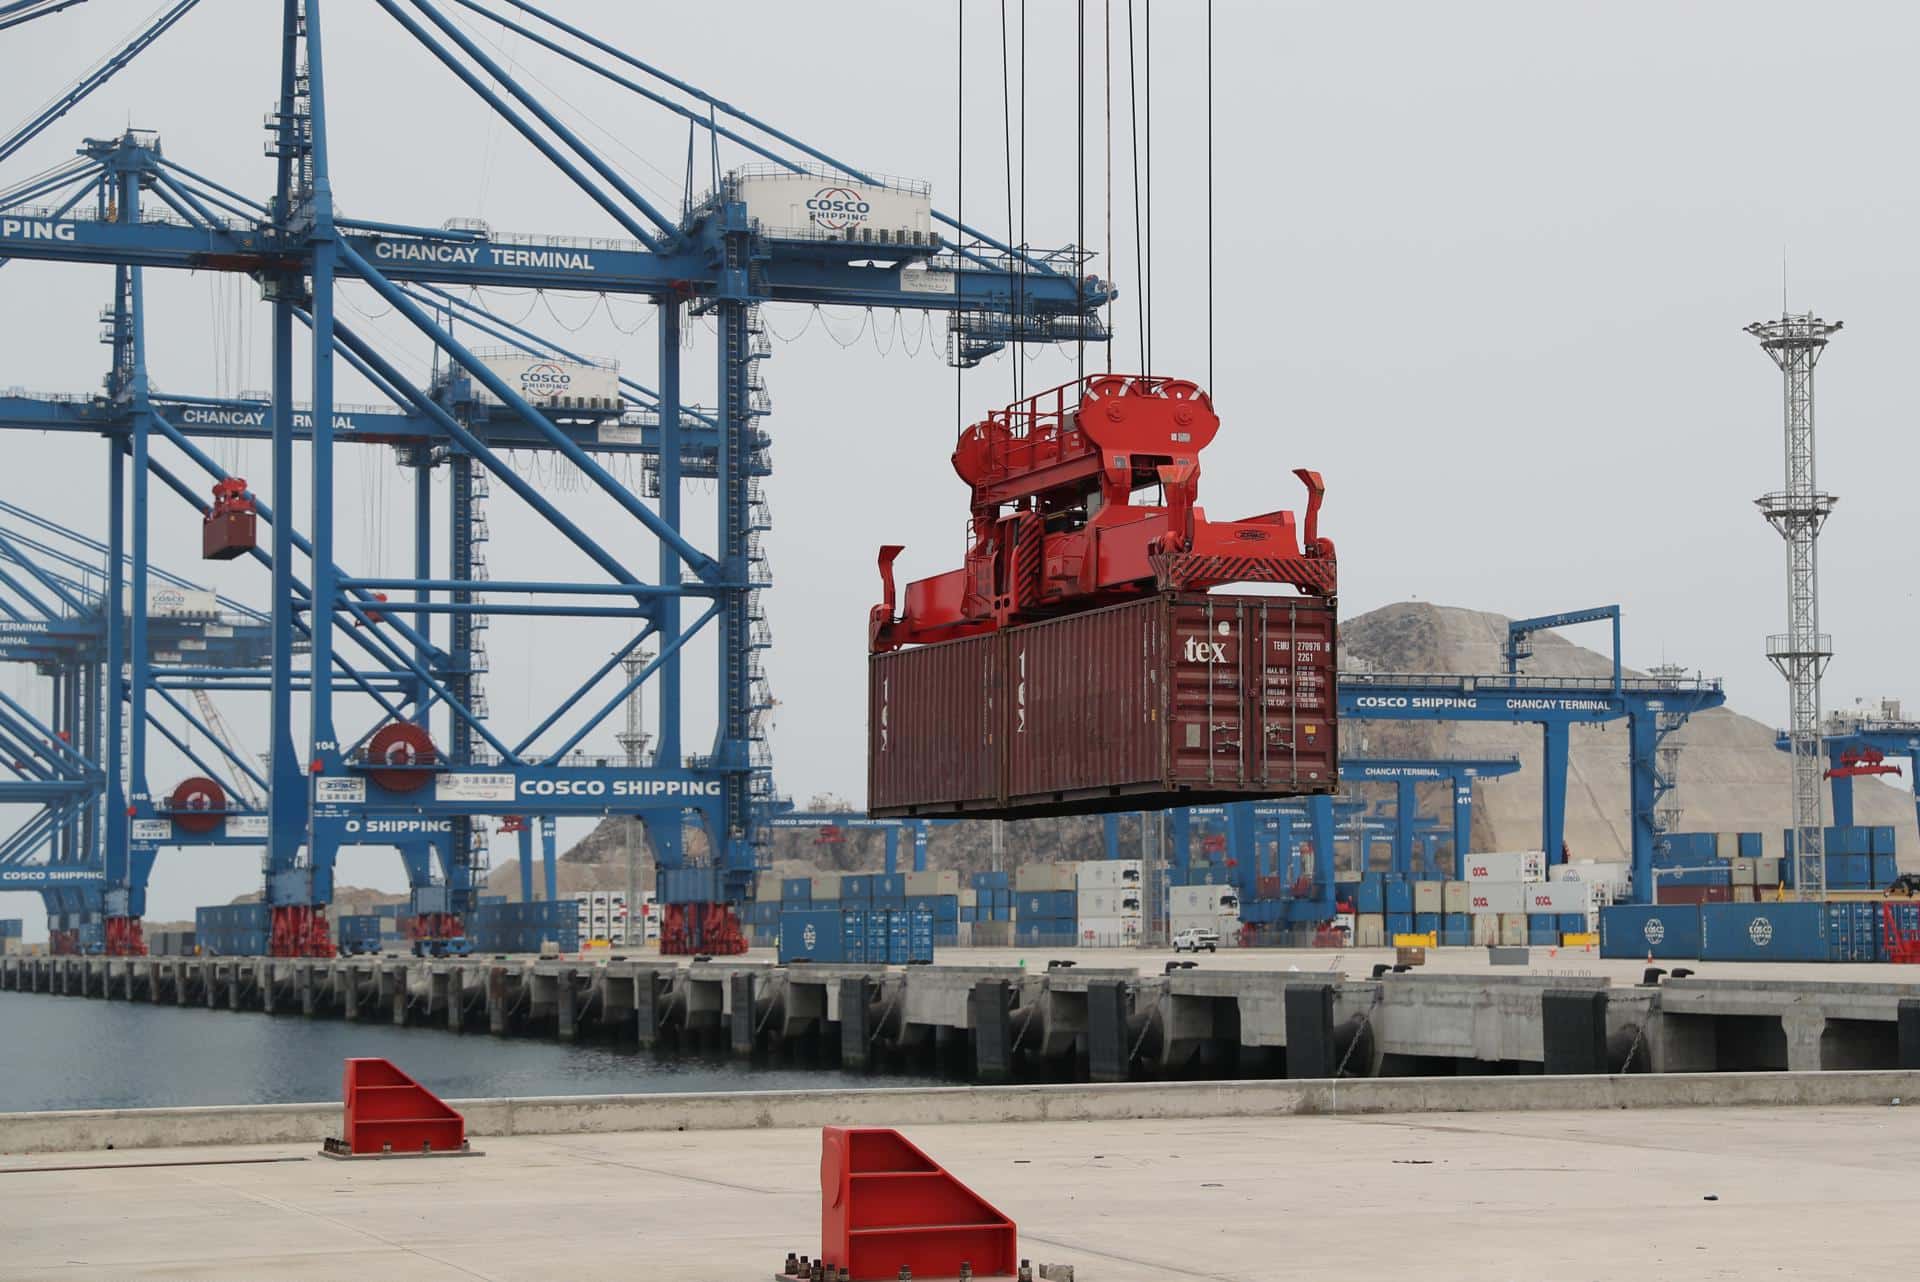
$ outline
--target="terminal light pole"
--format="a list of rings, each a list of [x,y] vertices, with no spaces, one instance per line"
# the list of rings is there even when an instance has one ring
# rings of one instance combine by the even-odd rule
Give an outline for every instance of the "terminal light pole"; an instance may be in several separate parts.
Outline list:
[[[1757,507],[1783,538],[1787,551],[1787,633],[1768,636],[1767,655],[1788,682],[1792,783],[1792,830],[1796,897],[1805,900],[1826,900],[1822,783],[1824,776],[1821,734],[1820,680],[1832,652],[1831,637],[1819,631],[1817,537],[1838,499],[1816,487],[1813,370],[1829,339],[1843,324],[1826,322],[1811,313],[1784,313],[1778,321],[1757,322],[1745,327],[1783,373],[1785,489],[1756,499]]]

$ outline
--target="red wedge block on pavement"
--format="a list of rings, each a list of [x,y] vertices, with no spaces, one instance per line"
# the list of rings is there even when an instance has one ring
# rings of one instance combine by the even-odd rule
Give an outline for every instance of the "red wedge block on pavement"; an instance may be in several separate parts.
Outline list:
[[[463,1117],[384,1058],[351,1058],[344,1061],[344,1133],[341,1147],[352,1156],[388,1154],[457,1153],[467,1150]]]
[[[827,1127],[823,1129],[821,1259],[833,1269],[847,1268],[853,1282],[899,1278],[904,1265],[917,1277],[955,1277],[966,1262],[977,1278],[1013,1277],[1017,1269],[1017,1225],[894,1130],[885,1128]]]

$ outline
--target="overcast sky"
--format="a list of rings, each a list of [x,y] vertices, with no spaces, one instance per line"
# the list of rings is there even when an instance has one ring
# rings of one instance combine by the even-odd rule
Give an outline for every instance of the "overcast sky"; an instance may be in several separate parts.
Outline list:
[[[1630,665],[1677,661],[1726,678],[1735,709],[1777,722],[1785,702],[1762,637],[1784,627],[1784,552],[1751,500],[1782,485],[1779,375],[1740,327],[1781,311],[1784,257],[1791,305],[1847,322],[1819,368],[1820,483],[1843,499],[1823,541],[1823,625],[1837,640],[1825,702],[1910,694],[1911,541],[1901,513],[1916,462],[1911,379],[1917,178],[1903,160],[1917,103],[1909,56],[1920,22],[1910,6],[1774,4],[1215,4],[1211,203],[1204,9],[1164,0],[1152,10],[1152,319],[1154,372],[1210,381],[1225,426],[1203,461],[1202,502],[1222,518],[1301,505],[1292,467],[1322,470],[1348,616],[1408,598],[1523,615],[1619,601]],[[1012,5],[1013,121],[1003,124],[1000,5],[965,4],[965,88],[957,93],[955,4],[612,6],[553,0],[557,12],[857,166],[932,181],[936,205],[1006,237],[1010,163],[1018,232],[1023,137],[1026,240],[1049,247],[1076,239],[1075,6],[1031,5],[1024,129],[1019,114],[1019,4]],[[948,466],[957,396],[938,318],[773,307],[773,622],[779,783],[790,794],[863,794],[865,623],[880,542],[904,542],[906,579],[960,563],[967,494]],[[335,196],[348,215],[429,224],[475,216],[502,230],[605,237],[619,230],[372,3],[325,0]],[[206,0],[156,48],[0,169],[4,187],[127,125],[159,131],[170,159],[264,197],[272,180],[260,127],[277,79],[277,4]],[[108,298],[109,270],[15,262],[0,272],[0,385],[86,393],[105,368],[96,315]],[[266,308],[234,277],[150,274],[152,373],[172,392],[230,392],[267,385]],[[1141,364],[1124,5],[1113,3],[1112,241],[1108,249],[1103,8],[1088,4],[1087,242],[1120,288],[1113,367]],[[510,36],[496,46],[652,200],[678,207],[688,152],[683,122]],[[96,1],[0,35],[0,121],[25,120],[147,15],[147,2]],[[613,628],[499,619],[490,634],[494,722],[525,729],[622,640]],[[489,305],[651,382],[657,366],[651,308],[635,301],[500,294]],[[411,483],[383,449],[341,462],[340,557],[354,569],[403,570]],[[13,436],[0,494],[102,534],[103,445]],[[251,854],[175,854],[156,874],[151,917],[170,917],[256,884]],[[489,556],[495,578],[573,572],[553,535],[496,485]],[[192,513],[156,497],[155,559],[233,595],[265,603],[265,576],[248,563],[200,563]],[[553,495],[644,570],[653,545],[548,462],[523,460]],[[342,316],[424,378],[428,348],[363,287],[346,287]],[[1014,357],[968,372],[958,392],[968,419],[1010,398]],[[687,673],[689,747],[710,736],[711,659],[698,654]],[[344,855],[342,881],[403,885],[388,851]],[[686,357],[689,399],[711,402],[713,343],[698,327]],[[1029,354],[1030,389],[1071,377],[1071,354]],[[265,489],[265,447],[214,451]],[[263,718],[236,695],[226,711],[250,745],[264,744]],[[713,510],[695,484],[687,522],[709,544]],[[156,756],[157,791],[186,771]]]

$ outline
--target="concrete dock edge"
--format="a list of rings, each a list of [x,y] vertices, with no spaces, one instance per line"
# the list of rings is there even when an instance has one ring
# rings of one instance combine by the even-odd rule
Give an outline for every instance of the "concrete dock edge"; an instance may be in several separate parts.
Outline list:
[[[1920,1071],[1707,1073],[1606,1076],[1395,1078],[1063,1085],[499,1098],[449,1101],[466,1116],[470,1137],[628,1132],[805,1128],[839,1124],[904,1126],[973,1123],[1463,1112],[1561,1111],[1717,1107],[1819,1107],[1890,1104],[1895,1098],[1920,1103]],[[339,1104],[284,1104],[243,1106],[0,1113],[0,1155],[228,1145],[315,1144],[340,1130]]]

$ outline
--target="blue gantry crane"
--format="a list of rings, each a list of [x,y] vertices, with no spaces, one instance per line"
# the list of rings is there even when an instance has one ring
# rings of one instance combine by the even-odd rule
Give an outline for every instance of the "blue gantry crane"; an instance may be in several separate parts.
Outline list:
[[[1631,792],[1630,839],[1634,897],[1644,903],[1651,895],[1651,861],[1661,832],[1657,806],[1671,785],[1658,768],[1659,743],[1696,713],[1725,705],[1721,681],[1697,677],[1627,677],[1621,664],[1618,606],[1512,622],[1506,649],[1507,672],[1487,675],[1342,672],[1337,693],[1342,720],[1476,721],[1539,725],[1543,742],[1541,843],[1551,863],[1563,859],[1568,752],[1572,727],[1624,720],[1628,722],[1627,751]],[[1596,678],[1530,676],[1519,671],[1519,663],[1532,652],[1527,638],[1543,628],[1603,620],[1614,622],[1613,676]]]
[[[266,571],[272,644],[267,674],[206,679],[266,695],[270,758],[264,887],[276,952],[324,951],[336,849],[377,823],[446,823],[454,893],[470,892],[485,815],[637,815],[648,819],[667,907],[665,947],[724,949],[740,939],[728,904],[746,896],[773,809],[763,608],[767,391],[759,369],[770,353],[758,311],[767,301],[933,311],[949,315],[949,359],[964,367],[1011,343],[1098,341],[1111,286],[1088,273],[1084,251],[1017,248],[933,208],[926,187],[878,179],[523,0],[506,9],[457,0],[460,9],[705,130],[716,159],[724,144],[763,168],[736,167],[676,215],[657,208],[436,2],[375,0],[380,9],[603,212],[617,240],[511,236],[456,221],[437,227],[338,216],[332,174],[322,0],[281,0],[277,96],[268,120],[272,190],[257,198],[168,156],[150,132],[86,143],[72,159],[0,191],[0,258],[112,266],[114,359],[104,396],[70,404],[0,404],[10,426],[52,422],[105,438],[107,460],[107,652],[130,652],[128,670],[104,674],[102,867],[108,920],[137,921],[164,811],[146,783],[146,716],[161,686],[147,657],[151,481],[206,515],[243,502],[270,531],[269,545],[228,548]],[[656,305],[659,370],[644,424],[610,433],[552,396],[530,395],[455,333],[459,325],[500,338],[464,310],[459,292],[484,287],[634,295]],[[150,269],[244,273],[272,310],[272,391],[265,403],[159,397],[148,376],[142,274]],[[631,638],[523,735],[490,723],[484,699],[484,618],[506,613],[609,621]],[[335,446],[355,439],[396,444],[415,476],[411,574],[353,575],[335,556]],[[505,486],[592,570],[503,583],[484,576],[486,486]],[[501,455],[508,445],[564,458],[658,553],[643,573],[549,500]],[[448,381],[422,387],[335,307],[339,282],[358,281],[438,350]],[[658,750],[644,765],[582,755],[579,746],[635,689],[650,682],[658,692]],[[682,652],[696,636],[710,637],[720,657],[714,741],[701,752],[682,743]],[[710,438],[718,521],[703,548],[681,521],[688,447],[701,434]],[[689,315],[712,322],[718,402],[701,416],[682,403],[681,368]],[[273,450],[267,486],[238,486],[193,438],[264,432]],[[597,461],[606,450],[651,446],[651,505]],[[349,367],[404,412],[388,416],[342,405],[335,377]],[[795,187],[856,190],[855,209],[789,217]],[[163,444],[225,488],[214,502],[155,456]],[[191,8],[190,0],[165,12],[111,61],[116,72]],[[294,527],[295,455],[309,447],[308,527]],[[689,868],[680,822],[689,813],[707,829],[709,858]],[[303,409],[294,396],[296,333],[309,334],[311,393]],[[435,518],[429,472],[448,469],[449,509]],[[65,7],[49,3],[0,9],[0,21],[21,22]],[[56,112],[0,143],[0,159],[52,124]],[[623,683],[615,670],[646,642],[658,653]],[[88,75],[61,100],[63,112],[111,77]],[[488,601],[488,591],[530,596],[527,603]]]
[[[1905,759],[1909,780],[1920,778],[1920,721],[1885,716],[1830,724],[1821,739],[1829,762],[1826,772],[1832,803],[1832,824],[1836,827],[1855,827],[1854,781],[1857,777],[1899,775],[1901,768],[1887,758]],[[1789,753],[1793,748],[1786,730],[1777,733],[1776,748]],[[1916,796],[1916,821],[1920,823],[1920,795]]]

